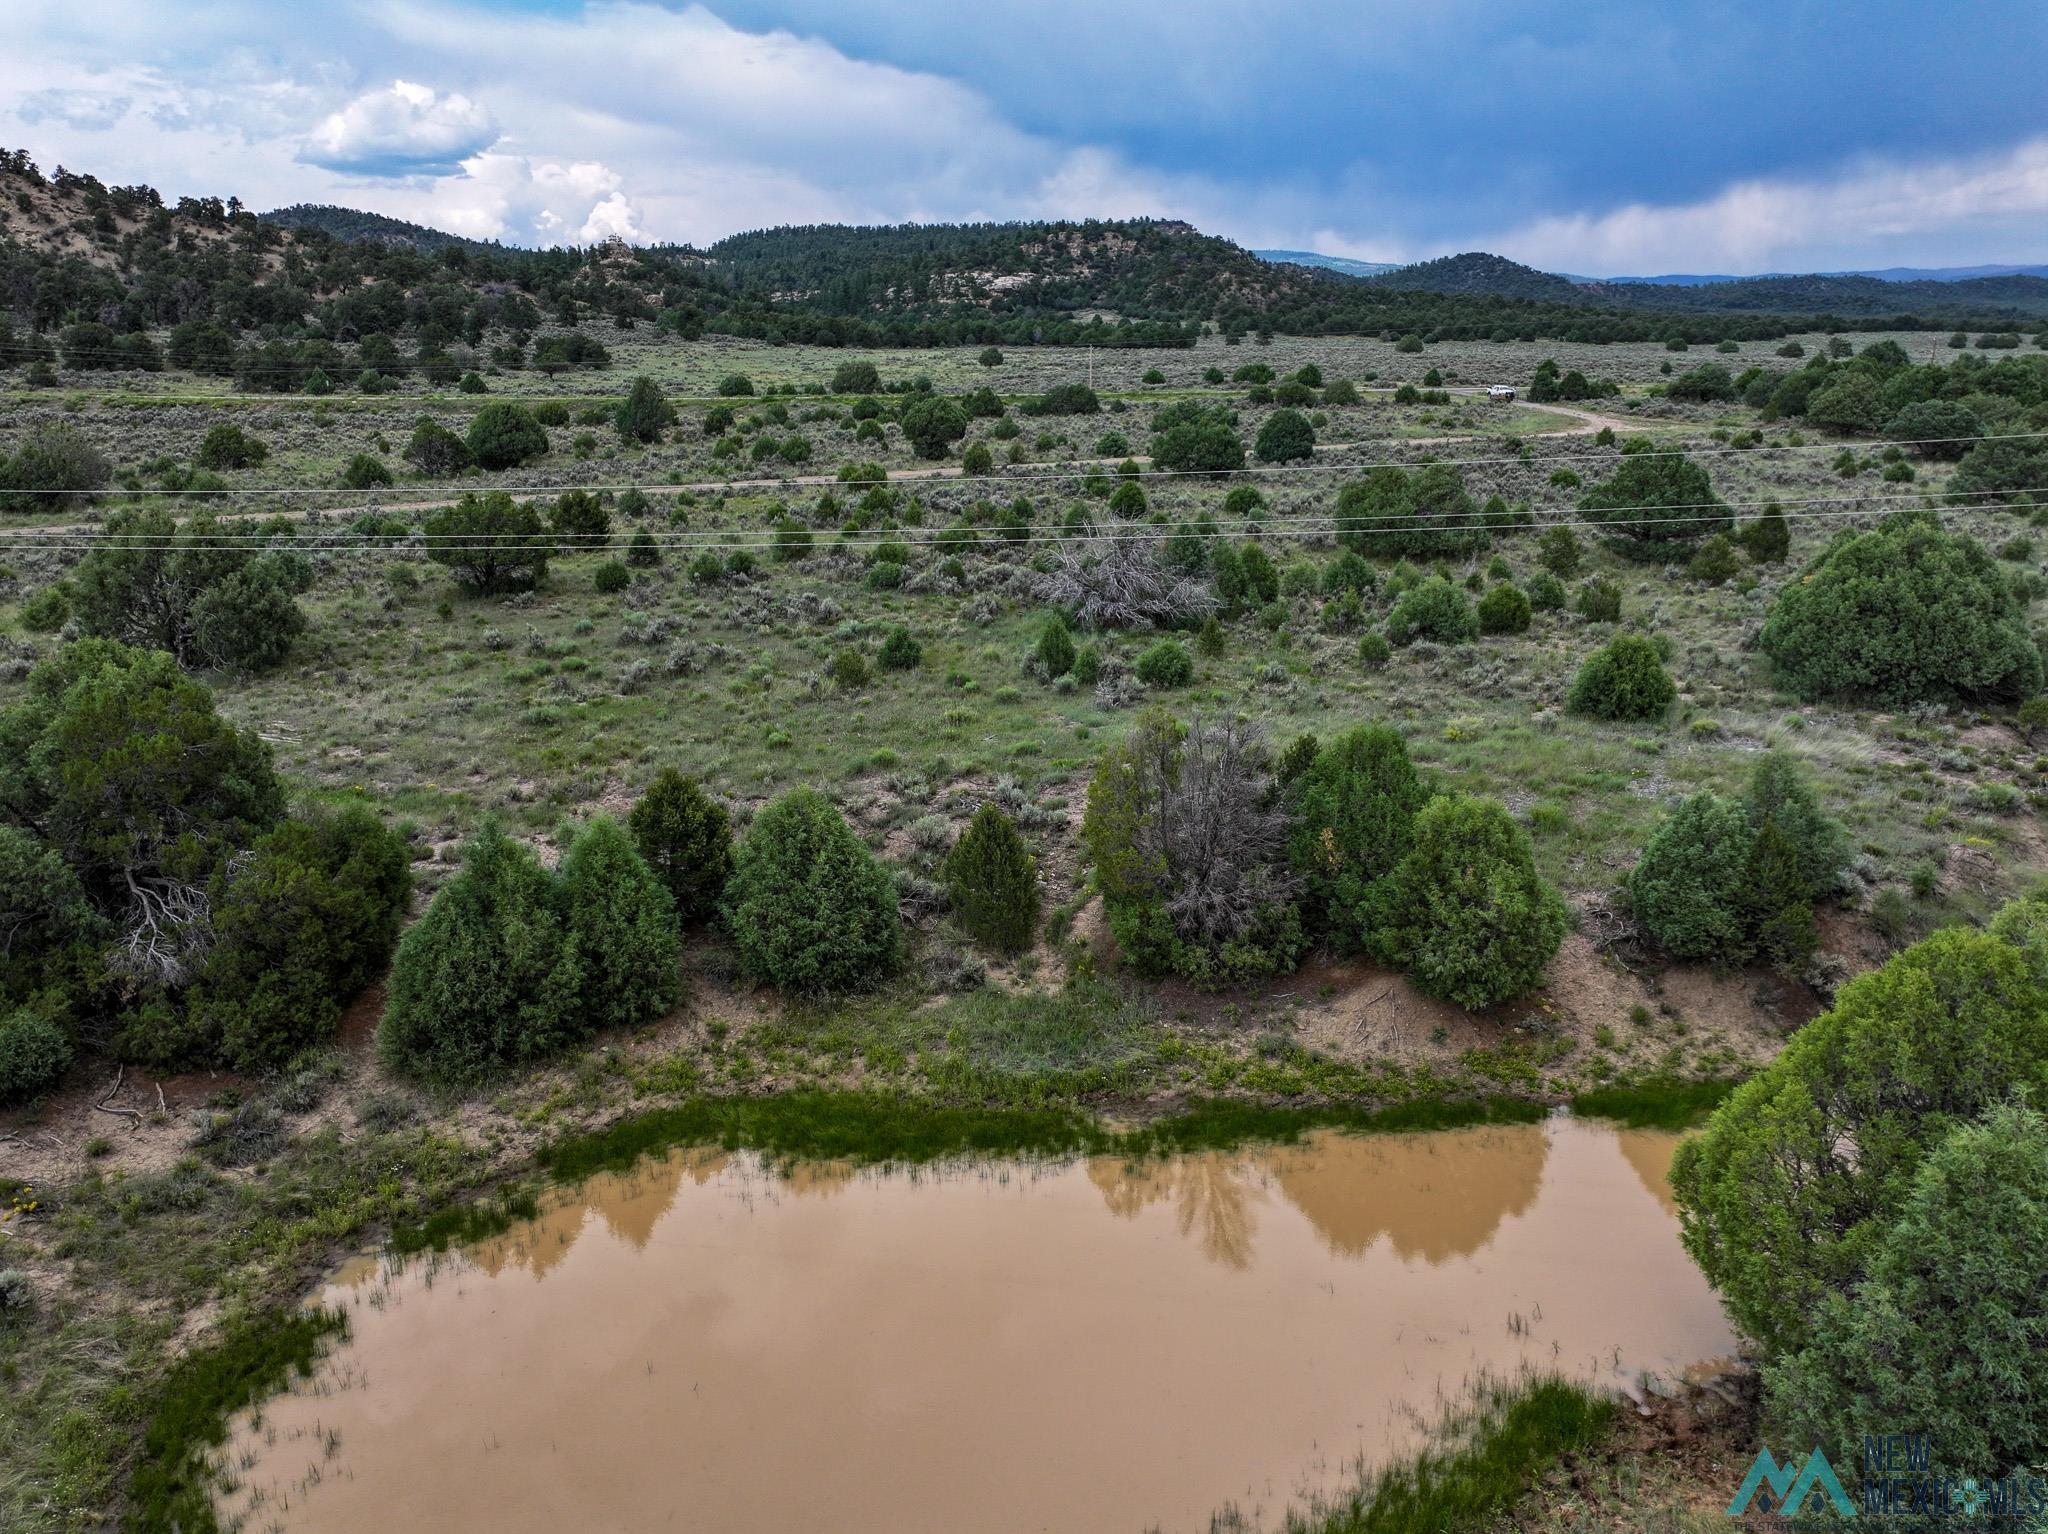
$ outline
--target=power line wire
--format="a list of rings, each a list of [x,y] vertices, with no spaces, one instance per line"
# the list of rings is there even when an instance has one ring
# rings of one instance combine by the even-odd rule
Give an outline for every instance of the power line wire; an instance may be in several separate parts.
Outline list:
[[[1730,519],[1745,508],[1776,508],[1788,516],[1812,516],[1812,512],[1786,512],[1787,506],[1835,506],[1852,502],[1851,514],[1876,513],[1922,497],[1924,493],[1872,494],[1858,492],[1836,496],[1800,496],[1702,502],[1644,502],[1596,509],[1600,512],[1659,512],[1659,516],[1587,518],[1586,526],[1613,526],[1677,520],[1708,522]],[[1471,512],[1344,512],[1337,510],[1260,518],[1257,527],[1308,524],[1343,526],[1495,526],[1498,514],[1489,519],[1484,509]],[[155,547],[267,547],[280,532],[215,532],[167,537],[151,532],[107,532],[95,530],[75,530],[80,547],[116,547],[120,549],[151,549]],[[2015,485],[2001,489],[1980,489],[1976,492],[1951,492],[1965,496],[2034,496],[2048,493],[2048,485]],[[1179,527],[1196,533],[1195,524],[1154,524],[1150,533],[1133,528],[1139,537],[1176,537]],[[634,528],[656,542],[699,537],[698,533]],[[613,532],[590,532],[586,535],[554,535],[584,540],[589,547],[607,547]],[[0,547],[23,547],[17,540],[37,538],[37,528],[27,528],[11,535],[0,535]],[[947,536],[951,528],[899,528],[899,535]],[[1023,529],[1032,534],[1065,530],[1064,522],[1036,522]],[[1984,499],[1952,505],[1953,510],[2002,510]],[[1671,518],[1662,512],[1705,512],[1697,518]],[[837,528],[804,528],[815,535],[833,535]],[[1544,526],[1560,525],[1563,518],[1545,517]],[[50,528],[51,535],[66,535],[73,528]],[[1008,537],[1008,532],[995,527],[996,537]],[[2032,502],[2013,502],[2012,506],[2032,506]],[[422,528],[417,537],[432,537]],[[416,537],[410,529],[401,539]],[[380,508],[366,508],[365,517]]]
[[[877,481],[811,475],[719,481],[661,482],[596,482],[560,485],[418,485],[418,490],[546,496],[582,492],[704,493],[772,486],[831,489],[844,486],[849,494],[880,484],[913,486],[928,483],[1015,481],[1068,479],[1127,461],[1127,455],[994,468],[986,475],[971,475],[951,466],[933,472],[904,471],[907,477]],[[1119,479],[1188,479],[1254,475],[1314,473],[1356,473],[1378,468],[1481,467],[1535,463],[1516,454],[1459,460],[1438,458],[1252,465],[1237,469],[1205,470],[1144,469],[1110,476]],[[77,497],[128,497],[140,499],[266,495],[291,496],[371,496],[377,490],[335,486],[248,486],[228,484],[216,488],[190,487],[145,490],[69,489],[32,490],[28,494]],[[1617,449],[1545,456],[1542,463],[1568,463],[1620,457],[1651,459],[1853,450],[1854,444],[1825,441],[1693,448],[1651,449],[1622,454]],[[2048,438],[2045,430],[1979,436],[1886,440],[1869,446],[1918,447]],[[1378,438],[1365,442],[1320,444],[1318,451],[1337,452],[1381,444]],[[1577,437],[1587,432],[1537,434],[1537,439]],[[1432,444],[1425,438],[1414,445],[1424,450]]]
[[[1560,527],[1606,532],[1635,527],[1669,527],[1734,521],[1726,514],[1598,520],[1563,518],[1504,528],[1483,520],[1484,513],[1434,520],[1410,514],[1377,518],[1331,514],[1293,520],[1300,525],[1256,524],[1234,533],[1224,529],[1146,527],[1107,531],[1017,531],[994,528],[904,529],[865,537],[803,527],[813,540],[833,538],[826,551],[871,549],[893,544],[950,551],[1005,544],[1072,545],[1155,542],[1184,537],[1210,541],[1238,538],[1308,539],[1349,532],[1372,534],[1417,528],[1426,533],[1488,532],[1506,535]],[[302,545],[288,543],[196,544],[198,548],[227,552],[280,550],[316,554],[550,553],[560,555],[600,552],[613,547],[611,534],[584,536],[540,533],[450,534],[445,540],[422,534],[384,541]],[[778,550],[776,529],[762,529],[710,535],[699,533],[649,534],[658,548],[677,553]],[[9,541],[6,546],[37,552],[85,552],[106,548],[139,552],[176,552],[196,545],[179,540],[121,543],[100,536],[60,542]],[[1883,508],[1856,507],[1841,510],[1782,512],[1786,522],[1815,522],[1885,515]],[[1965,506],[1908,508],[1945,516],[1967,511],[2036,510],[2035,502],[2008,502]]]

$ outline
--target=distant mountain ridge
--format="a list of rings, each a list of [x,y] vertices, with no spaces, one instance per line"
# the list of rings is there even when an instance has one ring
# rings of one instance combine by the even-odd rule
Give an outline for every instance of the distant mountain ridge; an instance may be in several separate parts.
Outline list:
[[[1585,302],[1582,288],[1563,277],[1538,270],[1488,252],[1468,252],[1404,266],[1366,280],[1376,286],[1456,294],[1482,295],[1558,303]]]
[[[261,222],[292,229],[317,230],[344,241],[369,240],[431,252],[453,246],[482,251],[507,248],[494,241],[480,241],[386,215],[334,205],[298,203],[256,215]]]
[[[1835,271],[1807,274],[1780,272],[1748,275],[1734,274],[1665,274],[1650,276],[1616,276],[1604,278],[1572,277],[1574,282],[1681,286],[1692,286],[1754,280],[1772,280],[1808,275],[1824,277],[1860,277],[1892,282],[1955,282],[1994,277],[2025,276],[2048,278],[2048,264],[1986,264],[1977,266],[1925,268],[1907,267]]]
[[[1596,278],[1546,272],[1489,252],[1468,252],[1405,265],[1368,262],[1307,251],[1246,249],[1170,218],[944,225],[782,227],[730,235],[707,248],[707,263],[754,293],[841,315],[952,304],[1045,306],[1068,312],[1098,306],[1153,321],[1290,307],[1304,298],[1301,281],[1356,282],[1373,289],[1670,313],[1807,314],[1866,318],[1955,316],[1958,323],[2007,311],[2015,324],[2048,313],[2048,265],[1996,264],[1968,267],[1768,275],[1682,274]],[[434,253],[452,245],[476,251],[506,248],[384,215],[331,205],[296,204],[259,215],[266,223]]]
[[[1255,257],[1296,266],[1310,266],[1391,285],[1442,293],[1484,293],[1562,303],[1583,302],[1590,292],[1602,301],[1637,307],[1779,311],[1822,308],[1849,314],[1912,311],[1971,301],[2048,311],[2048,290],[2033,286],[2048,280],[2048,264],[1993,262],[1979,266],[1882,266],[1858,272],[1762,272],[1749,277],[1735,272],[1664,272],[1655,276],[1580,276],[1574,272],[1548,272],[1482,251],[1399,266],[1320,254],[1314,250],[1252,250]],[[1721,289],[1693,300],[1617,292],[1613,289]],[[1892,286],[1892,292],[1865,286],[1871,283]]]
[[[1289,264],[1329,270],[1356,277],[1371,277],[1398,270],[1402,263],[1372,262],[1305,251],[1270,249],[1251,249],[1251,255],[1275,264]]]
[[[113,187],[68,169],[44,176],[24,151],[0,151],[0,316],[45,333],[88,319],[128,332],[199,323],[232,333],[301,326],[317,338],[424,329],[437,343],[496,324],[524,330],[607,317],[622,330],[647,323],[688,338],[707,333],[826,346],[1058,345],[1183,347],[1212,331],[1235,343],[1285,334],[1711,344],[1858,326],[2038,333],[2048,309],[2048,280],[2026,273],[1896,281],[1860,276],[1779,277],[1710,283],[1580,282],[1481,251],[1393,268],[1288,250],[1261,254],[1172,218],[875,226],[817,225],[743,231],[705,247],[617,244],[537,249],[481,241],[363,209],[296,203],[257,216],[234,198],[163,198],[149,186]]]

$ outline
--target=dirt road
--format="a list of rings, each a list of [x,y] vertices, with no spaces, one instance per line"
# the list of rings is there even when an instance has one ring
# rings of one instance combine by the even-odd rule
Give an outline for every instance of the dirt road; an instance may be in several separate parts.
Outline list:
[[[642,485],[637,487],[650,492],[708,494],[726,491],[785,490],[794,487],[824,488],[840,484],[835,473]],[[1620,433],[1638,430],[1640,423],[1568,405],[1517,401],[1520,408],[1566,417],[1577,424],[1544,435],[1564,437],[1591,435],[1608,428]],[[1409,448],[1442,446],[1487,441],[1483,435],[1458,434],[1429,437],[1315,444],[1317,453],[1335,453],[1376,446]],[[360,515],[438,510],[456,504],[454,496],[431,499],[345,501],[324,509],[345,510]],[[983,477],[992,483],[1049,477],[1060,471],[1112,467],[1127,461],[1123,458],[1086,458],[1028,465],[1028,473],[1004,475],[1000,470]],[[97,522],[76,521],[27,527],[0,527],[0,541],[24,542],[38,536],[91,533],[100,529]],[[965,477],[959,465],[933,465],[889,471],[889,484]],[[217,521],[307,516],[311,509],[275,508],[214,513]],[[571,489],[631,489],[631,484],[536,487],[529,493],[554,494]],[[330,491],[321,487],[297,487],[278,494],[363,495],[367,492]],[[1148,467],[1151,458],[1133,454],[1129,460]],[[1480,389],[1461,389],[1448,392],[1479,396]]]

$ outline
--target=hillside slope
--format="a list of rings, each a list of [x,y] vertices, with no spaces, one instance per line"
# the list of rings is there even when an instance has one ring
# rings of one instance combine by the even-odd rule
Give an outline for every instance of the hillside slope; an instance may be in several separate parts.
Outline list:
[[[24,152],[0,150],[0,320],[49,332],[87,321],[120,335],[176,327],[205,329],[209,355],[226,359],[237,334],[263,330],[271,347],[413,334],[423,353],[442,354],[459,339],[475,350],[492,329],[522,335],[598,317],[623,328],[648,321],[687,337],[707,330],[769,341],[851,346],[996,344],[1189,345],[1205,325],[1235,337],[1287,333],[1597,341],[1762,339],[1874,317],[1889,326],[2029,330],[2048,309],[2048,281],[2025,274],[1902,284],[1864,277],[1773,277],[1694,287],[1576,282],[1479,251],[1362,277],[1323,267],[1274,261],[1176,220],[1146,219],[864,227],[812,225],[738,233],[711,246],[528,250],[469,240],[407,221],[330,205],[295,204],[258,217],[231,198],[163,200],[149,187],[108,187],[92,176],[63,171],[44,176]]]
[[[295,230],[315,230],[341,241],[368,240],[433,252],[453,246],[482,251],[503,248],[497,241],[478,241],[405,220],[336,205],[296,203],[256,215],[261,222]]]
[[[1252,254],[1267,262],[1321,268],[1354,277],[1371,277],[1400,269],[1401,263],[1371,262],[1307,251],[1276,249],[1253,249]]]

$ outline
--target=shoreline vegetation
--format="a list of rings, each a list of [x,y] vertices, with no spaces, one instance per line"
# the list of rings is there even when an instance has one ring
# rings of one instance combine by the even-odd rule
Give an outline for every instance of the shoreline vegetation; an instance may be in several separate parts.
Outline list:
[[[1531,1373],[1512,1379],[1482,1378],[1466,1385],[1463,1397],[1449,1404],[1432,1430],[1430,1444],[1410,1457],[1378,1468],[1361,1467],[1356,1483],[1341,1495],[1286,1513],[1281,1534],[1460,1534],[1492,1528],[1535,1484],[1547,1466],[1594,1447],[1612,1425],[1620,1406],[1612,1396],[1556,1376]],[[1214,1534],[1235,1534],[1240,1526],[1226,1513],[1213,1521]]]

